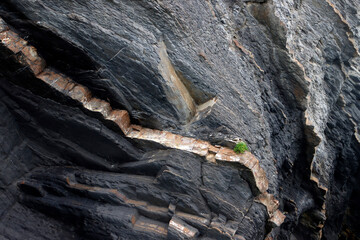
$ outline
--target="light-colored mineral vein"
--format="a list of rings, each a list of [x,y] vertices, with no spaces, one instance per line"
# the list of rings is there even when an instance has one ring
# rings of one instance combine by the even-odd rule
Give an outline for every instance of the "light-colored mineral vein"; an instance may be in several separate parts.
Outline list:
[[[20,55],[19,62],[29,68],[37,78],[41,80],[65,95],[81,103],[87,109],[94,112],[99,112],[106,119],[112,121],[117,124],[125,136],[129,138],[155,142],[167,147],[181,150],[193,153],[203,157],[212,162],[227,163],[231,163],[249,171],[252,174],[249,180],[252,185],[257,191],[259,202],[266,206],[270,217],[270,221],[279,226],[284,221],[285,217],[278,209],[278,204],[277,200],[267,193],[268,185],[268,180],[265,172],[261,167],[257,158],[249,152],[241,154],[237,154],[232,150],[228,148],[219,146],[212,146],[209,142],[193,138],[185,137],[170,132],[141,127],[141,126],[131,124],[129,113],[125,110],[112,109],[109,103],[103,100],[93,97],[89,89],[84,86],[77,83],[70,78],[46,66],[45,60],[38,55],[37,51],[33,46],[29,46],[28,43],[13,31],[9,29],[6,23],[0,17],[0,39],[3,45],[13,52]]]

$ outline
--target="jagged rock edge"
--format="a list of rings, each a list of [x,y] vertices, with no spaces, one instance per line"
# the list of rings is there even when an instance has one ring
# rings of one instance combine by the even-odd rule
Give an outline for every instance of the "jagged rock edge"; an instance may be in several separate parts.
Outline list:
[[[88,110],[101,113],[104,118],[117,124],[126,137],[157,142],[167,147],[194,153],[205,158],[210,162],[229,163],[235,165],[240,168],[247,169],[250,173],[250,181],[252,189],[257,196],[256,201],[264,205],[267,209],[269,220],[273,226],[280,226],[284,221],[286,217],[278,208],[279,203],[272,194],[267,193],[268,185],[268,180],[265,172],[261,167],[257,158],[249,152],[242,154],[237,154],[231,149],[217,145],[213,146],[208,142],[182,136],[165,131],[155,130],[131,124],[129,113],[125,110],[112,109],[109,103],[103,100],[93,97],[90,91],[84,86],[77,83],[68,77],[47,67],[45,60],[38,55],[36,48],[30,45],[15,32],[10,29],[4,20],[0,17],[0,40],[3,45],[15,54],[18,54],[17,59],[20,63],[28,67],[34,73],[35,77],[46,83],[53,88],[71,98],[79,102]]]

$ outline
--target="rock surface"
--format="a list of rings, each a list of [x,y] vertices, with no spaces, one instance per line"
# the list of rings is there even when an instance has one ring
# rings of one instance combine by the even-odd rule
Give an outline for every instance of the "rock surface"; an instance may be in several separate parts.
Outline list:
[[[23,0],[5,0],[0,3],[0,143],[0,238],[9,239],[296,239],[359,239],[358,221],[360,140],[359,132],[360,112],[359,3],[355,0],[311,0],[229,1],[225,0],[155,1],[97,0],[93,1]],[[248,143],[251,152],[234,159],[241,164],[233,164],[231,147],[240,138]]]

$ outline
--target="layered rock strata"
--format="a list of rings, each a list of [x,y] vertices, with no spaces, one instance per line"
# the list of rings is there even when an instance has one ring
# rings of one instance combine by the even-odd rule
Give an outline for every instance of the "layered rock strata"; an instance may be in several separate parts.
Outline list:
[[[360,76],[358,0],[232,0],[99,1],[19,0],[3,0],[0,4],[0,15],[9,24],[10,28],[30,44],[5,42],[10,48],[0,45],[0,113],[5,117],[0,118],[0,222],[0,237],[22,239],[26,236],[55,239],[87,238],[91,237],[117,239],[123,232],[128,238],[164,238],[162,231],[145,234],[139,224],[135,230],[126,218],[115,217],[111,212],[123,213],[127,216],[137,215],[142,227],[151,222],[160,229],[168,227],[167,237],[180,238],[179,224],[189,229],[187,237],[218,239],[229,237],[244,239],[355,239],[360,236],[358,220],[360,192],[359,93]],[[255,177],[257,166],[250,172],[244,157],[242,164],[219,160],[215,156],[229,160],[234,143],[244,139],[266,174],[268,182],[268,194],[259,194],[262,187]],[[34,66],[35,73],[44,67],[42,59],[46,59],[45,71],[37,75],[52,83],[59,76],[79,87],[80,102],[60,92],[35,76],[28,66],[32,47],[14,53],[17,44],[34,46],[41,58]],[[133,201],[144,201],[143,205],[168,208],[168,216],[124,203],[111,193],[112,188]],[[272,195],[279,201],[279,209],[287,216],[279,228],[270,220],[269,213],[278,206]],[[173,139],[184,139],[181,144],[197,139],[198,149],[176,150],[171,147]],[[83,105],[81,90],[89,90],[91,104]],[[112,119],[124,126],[127,113],[131,116],[130,126],[122,131]],[[84,184],[90,191],[68,187],[68,176],[71,184]],[[169,140],[157,138],[164,132],[151,129],[165,130]],[[192,215],[182,219],[177,213]],[[26,183],[24,188],[16,185],[21,181]],[[217,156],[217,146],[224,146]],[[268,202],[267,208],[259,202]]]
[[[275,199],[273,195],[267,193],[268,187],[268,181],[265,171],[260,167],[259,160],[249,152],[241,154],[237,154],[231,149],[217,145],[213,145],[206,141],[181,136],[170,132],[151,129],[142,127],[138,125],[131,124],[129,113],[125,110],[112,109],[109,103],[103,100],[93,97],[89,89],[77,83],[70,78],[46,66],[46,61],[38,55],[36,48],[30,45],[15,32],[8,27],[4,20],[0,18],[0,39],[3,45],[15,54],[19,63],[29,68],[37,78],[63,94],[81,103],[85,109],[100,113],[104,119],[114,122],[121,130],[126,137],[137,140],[143,140],[158,143],[165,147],[193,153],[201,157],[212,163],[229,164],[240,169],[242,173],[247,179],[253,192],[256,196],[255,201],[262,204],[266,207],[271,227],[279,227],[283,222],[286,216],[278,209],[279,205],[279,201]],[[199,236],[199,231],[195,228],[180,219],[187,217],[186,213],[177,211],[170,221],[168,226],[161,222],[154,222],[138,215],[136,211],[132,211],[125,216],[132,225],[133,231],[140,231],[175,239],[191,239]],[[140,209],[143,211],[149,211],[156,215],[167,214],[169,209],[148,205],[148,203],[130,199],[119,192],[115,189],[107,189],[95,187],[90,187],[86,185],[71,182],[70,178],[66,176],[66,183],[68,187],[78,191],[92,192],[95,196],[99,194],[110,194],[106,197],[114,198],[126,205]],[[21,190],[34,192],[41,196],[45,196],[42,189],[37,183],[22,181],[17,184]],[[242,239],[242,236],[235,236],[236,228],[231,234],[218,230],[231,238],[238,239]],[[207,222],[205,218],[199,222]],[[187,216],[193,218],[196,216]]]

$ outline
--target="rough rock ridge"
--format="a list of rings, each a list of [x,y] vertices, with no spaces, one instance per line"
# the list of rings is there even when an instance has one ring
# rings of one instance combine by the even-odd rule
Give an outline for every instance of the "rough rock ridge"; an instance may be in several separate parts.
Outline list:
[[[20,54],[17,58],[20,64],[27,66],[38,79],[46,83],[51,87],[82,104],[84,108],[90,111],[101,113],[104,119],[114,122],[121,130],[126,137],[158,143],[166,147],[193,153],[213,162],[217,161],[237,165],[241,168],[243,172],[247,172],[246,176],[253,193],[256,197],[253,201],[257,201],[265,206],[269,217],[269,221],[275,226],[280,226],[286,217],[277,209],[279,202],[266,192],[268,188],[268,181],[264,171],[259,165],[259,161],[250,153],[237,154],[232,150],[228,148],[219,146],[214,146],[207,142],[174,134],[164,131],[155,130],[131,124],[128,112],[124,110],[113,110],[108,102],[99,99],[92,96],[91,92],[85,87],[76,83],[71,79],[56,72],[46,67],[46,61],[38,55],[37,50],[32,46],[27,45],[26,41],[18,36],[18,34],[9,29],[4,20],[0,18],[2,29],[0,29],[0,39],[5,47],[6,47],[15,54]],[[140,218],[138,222],[139,214],[137,211],[133,211],[129,216],[134,229],[143,228],[151,233],[160,235],[170,238],[194,238],[199,235],[199,231],[195,228],[187,224],[173,215],[175,212],[168,214],[172,217],[168,225],[148,219],[146,221]],[[153,213],[157,210],[167,213],[167,209],[162,209],[157,206],[149,206],[147,202],[138,201],[129,199],[114,188],[106,190],[79,184],[71,182],[67,176],[66,182],[69,186],[78,189],[105,192],[112,195],[126,204],[134,204],[129,206],[145,205],[145,209],[153,209]],[[44,191],[41,186],[39,187],[34,186],[31,182],[22,181],[18,183],[19,188],[26,192],[28,190],[39,192],[41,197]],[[240,238],[241,235],[235,236],[237,228],[235,227],[241,223],[234,223],[234,228],[228,237]],[[173,209],[175,211],[176,205],[170,205]],[[184,214],[177,211],[178,216]]]
[[[359,192],[359,93],[360,78],[359,39],[359,10],[357,1],[305,0],[241,1],[212,0],[176,1],[109,1],[7,0],[0,3],[0,73],[1,148],[0,197],[0,237],[6,239],[194,239],[356,239],[360,236],[357,224]],[[248,141],[251,153],[236,155],[230,150],[238,139]]]

